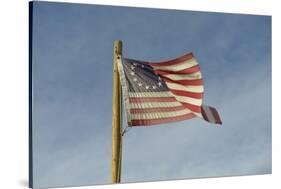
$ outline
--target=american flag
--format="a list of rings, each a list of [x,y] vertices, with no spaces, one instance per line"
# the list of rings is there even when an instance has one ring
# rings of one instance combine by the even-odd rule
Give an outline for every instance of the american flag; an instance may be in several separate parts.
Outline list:
[[[211,123],[222,124],[221,120],[218,113],[215,108],[203,105],[202,104],[204,90],[202,76],[199,65],[192,53],[189,53],[172,60],[161,62],[148,62],[130,59],[119,56],[117,60],[119,76],[122,88],[122,94],[126,111],[128,124],[130,126],[144,126],[186,120],[196,117],[202,118]]]

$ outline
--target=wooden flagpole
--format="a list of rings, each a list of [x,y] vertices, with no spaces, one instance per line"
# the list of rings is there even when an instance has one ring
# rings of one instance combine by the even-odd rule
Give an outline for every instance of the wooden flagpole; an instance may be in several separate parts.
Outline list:
[[[121,100],[121,88],[118,71],[117,65],[117,61],[118,55],[122,55],[122,41],[118,40],[117,39],[114,43],[114,60],[113,71],[113,86],[112,117],[112,183],[120,183],[121,173],[121,166],[122,150],[121,152],[122,144],[122,138],[121,134],[122,130],[122,114],[121,105],[122,107]]]

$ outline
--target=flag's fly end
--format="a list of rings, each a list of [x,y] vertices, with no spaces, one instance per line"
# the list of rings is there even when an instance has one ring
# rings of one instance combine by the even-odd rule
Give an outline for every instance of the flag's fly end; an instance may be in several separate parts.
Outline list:
[[[218,112],[215,108],[208,106],[204,106],[204,105],[200,108],[203,110],[201,110],[204,121],[205,120],[211,123],[218,124],[220,124],[221,126],[222,122]]]

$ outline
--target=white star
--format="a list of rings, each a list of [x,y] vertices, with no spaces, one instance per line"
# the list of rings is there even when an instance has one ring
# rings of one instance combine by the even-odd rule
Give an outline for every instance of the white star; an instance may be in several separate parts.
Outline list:
[[[133,81],[137,81],[137,78],[133,78]]]
[[[159,87],[162,86],[162,83],[160,82],[158,82]]]
[[[140,66],[143,68],[146,66],[142,65]]]
[[[149,89],[149,86],[145,86],[146,89]]]
[[[160,81],[163,79],[159,76],[158,79]]]
[[[137,66],[137,63],[133,63],[134,66]]]
[[[135,72],[134,72],[129,73],[133,76],[134,74],[135,76]]]
[[[131,69],[134,70],[135,68],[135,66],[131,66]]]
[[[143,84],[142,83],[138,83],[138,86],[142,86]]]
[[[151,87],[154,89],[158,88],[154,85]]]

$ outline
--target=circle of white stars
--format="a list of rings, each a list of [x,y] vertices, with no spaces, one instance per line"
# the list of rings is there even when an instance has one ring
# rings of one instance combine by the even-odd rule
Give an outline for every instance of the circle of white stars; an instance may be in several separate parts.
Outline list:
[[[140,65],[134,62],[132,66],[130,67],[131,69],[130,75],[133,76],[134,76],[133,79],[134,83],[135,81],[139,87],[143,87],[147,90],[151,89],[156,90],[157,88],[161,88],[163,86],[162,79],[160,76],[158,76],[158,80],[157,85],[151,85],[151,86],[141,82],[137,77],[135,72],[135,68],[138,67],[144,68],[146,67],[142,64]]]

